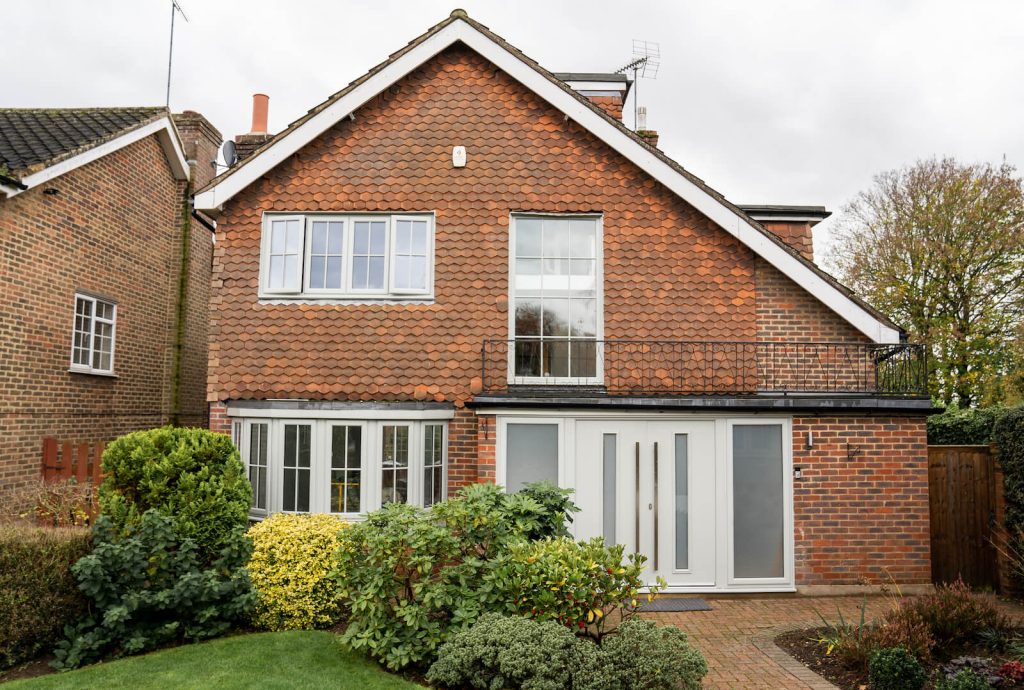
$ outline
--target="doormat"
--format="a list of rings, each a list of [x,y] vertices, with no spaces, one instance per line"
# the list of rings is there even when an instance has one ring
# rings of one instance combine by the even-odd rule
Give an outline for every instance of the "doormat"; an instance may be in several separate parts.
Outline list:
[[[669,612],[709,611],[713,609],[706,600],[699,598],[676,598],[658,597],[654,601],[642,603],[638,608],[641,613],[652,612],[654,613]]]

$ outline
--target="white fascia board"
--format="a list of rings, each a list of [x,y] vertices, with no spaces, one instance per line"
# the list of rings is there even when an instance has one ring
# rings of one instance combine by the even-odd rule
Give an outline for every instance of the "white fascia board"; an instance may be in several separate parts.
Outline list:
[[[29,189],[33,188],[90,163],[151,135],[156,134],[170,166],[173,176],[180,180],[189,179],[189,168],[178,138],[169,118],[164,117],[133,130],[23,178],[20,180]],[[8,194],[9,197],[28,190],[18,190],[13,194]]]
[[[396,420],[411,421],[434,420],[449,420],[454,418],[454,409],[430,409],[422,410],[406,409],[360,409],[356,408],[338,409],[278,409],[254,406],[246,407],[242,401],[228,406],[227,417],[282,419],[377,420]]]
[[[578,123],[672,191],[775,267],[876,343],[899,343],[899,332],[882,322],[787,251],[751,225],[741,216],[706,192],[589,106],[465,21],[457,19],[307,121],[218,184],[196,196],[196,209],[215,213],[218,207],[368,100],[455,42],[460,40]]]
[[[749,217],[760,222],[817,222],[824,220],[820,215],[807,215],[803,216],[799,215],[777,216],[760,215],[752,212]]]
[[[623,82],[587,81],[567,81],[566,84],[571,88],[577,91],[614,91],[625,92],[627,88],[627,84]]]
[[[0,184],[0,192],[7,198],[11,197],[25,190],[13,186],[5,185]]]

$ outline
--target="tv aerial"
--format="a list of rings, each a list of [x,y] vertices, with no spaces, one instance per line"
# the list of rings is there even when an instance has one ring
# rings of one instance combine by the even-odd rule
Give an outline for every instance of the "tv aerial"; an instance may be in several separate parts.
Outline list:
[[[640,127],[640,110],[638,105],[639,87],[639,78],[656,80],[661,62],[660,43],[637,39],[633,39],[632,46],[633,60],[614,72],[620,74],[632,72],[633,78],[634,113],[634,131],[646,127],[646,122],[641,123],[644,127]]]

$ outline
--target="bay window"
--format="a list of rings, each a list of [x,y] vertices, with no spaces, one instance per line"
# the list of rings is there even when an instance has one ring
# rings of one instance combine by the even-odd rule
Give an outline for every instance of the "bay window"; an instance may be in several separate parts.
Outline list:
[[[433,216],[428,214],[409,215],[351,214],[309,214],[303,215],[265,214],[263,225],[260,294],[264,298],[304,299],[406,299],[429,298],[433,291]]]
[[[600,218],[595,216],[576,217],[521,215],[512,218],[512,263],[510,324],[513,350],[510,354],[510,383],[600,383],[599,348],[601,325],[601,241]]]
[[[446,422],[431,420],[334,419],[330,418],[310,419],[234,417],[232,433],[253,488],[252,517],[263,517],[273,512],[334,513],[353,519],[393,501],[428,506],[444,499],[446,484]]]

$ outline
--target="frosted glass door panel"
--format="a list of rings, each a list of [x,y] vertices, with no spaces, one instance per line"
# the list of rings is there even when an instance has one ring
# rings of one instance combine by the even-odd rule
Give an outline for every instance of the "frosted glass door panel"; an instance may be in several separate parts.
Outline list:
[[[783,458],[782,427],[778,425],[733,425],[733,441],[732,445],[734,578],[782,578],[784,574],[784,556],[785,504],[783,480]]]

